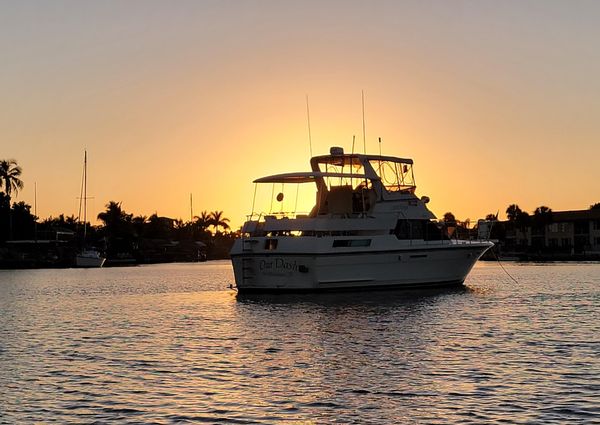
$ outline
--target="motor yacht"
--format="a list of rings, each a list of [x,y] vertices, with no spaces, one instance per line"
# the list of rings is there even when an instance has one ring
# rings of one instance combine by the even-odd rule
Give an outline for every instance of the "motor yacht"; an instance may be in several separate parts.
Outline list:
[[[494,243],[479,237],[459,239],[451,236],[448,230],[427,207],[428,197],[417,197],[412,159],[387,156],[351,153],[347,155],[340,147],[332,147],[329,155],[311,157],[311,171],[280,174],[259,178],[253,182],[257,185],[272,185],[271,204],[267,212],[255,211],[256,191],[252,210],[230,252],[232,259],[237,289],[240,293],[258,291],[276,292],[419,287],[462,284],[475,263]],[[277,209],[277,204],[283,202],[285,194],[274,189],[308,184],[314,192],[314,206],[306,213]]]

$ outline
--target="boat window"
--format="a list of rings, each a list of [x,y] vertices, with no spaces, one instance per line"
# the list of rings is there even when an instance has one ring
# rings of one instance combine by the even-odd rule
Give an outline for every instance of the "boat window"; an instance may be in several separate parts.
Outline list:
[[[412,164],[399,162],[377,160],[372,158],[369,162],[380,178],[383,185],[388,192],[414,192],[415,186]]]
[[[339,161],[331,160],[319,162],[318,164],[320,172],[347,174],[351,174],[364,175],[365,171],[362,164],[358,158],[340,158]],[[343,186],[348,185],[355,188],[362,184],[363,185],[370,185],[371,183],[357,177],[329,177],[325,179],[325,184],[330,188],[333,186]]]
[[[344,239],[342,240],[334,240],[333,245],[334,249],[336,247],[367,247],[371,245],[371,239],[353,239],[355,240],[348,239]]]
[[[436,240],[444,240],[448,238],[443,229],[439,227],[433,222],[429,220],[413,220],[399,219],[397,222],[394,232],[397,238],[402,240],[411,239],[419,239],[431,241]]]
[[[265,245],[264,249],[267,250],[274,250],[276,249],[278,244],[278,240],[276,239],[266,239],[265,241]]]

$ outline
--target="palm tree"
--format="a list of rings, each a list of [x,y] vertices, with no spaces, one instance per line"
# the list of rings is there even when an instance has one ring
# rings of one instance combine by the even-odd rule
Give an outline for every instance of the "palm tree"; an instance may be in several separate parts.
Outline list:
[[[543,226],[552,222],[552,209],[546,206],[541,206],[537,208],[536,209],[534,213],[534,220],[539,226]]]
[[[222,229],[229,229],[229,225],[228,222],[231,221],[227,218],[223,216],[223,211],[214,211],[210,213],[211,223],[215,228],[215,233],[219,233],[219,226],[224,228]]]
[[[4,190],[7,196],[10,198],[13,191],[16,193],[23,188],[24,184],[22,180],[19,178],[22,172],[21,168],[14,159],[0,161],[0,189],[4,184]]]
[[[0,187],[4,186],[4,190],[8,199],[9,209],[9,238],[12,239],[12,215],[10,207],[11,192],[15,191],[15,194],[24,187],[23,181],[19,178],[22,172],[21,168],[14,159],[0,160]]]
[[[512,204],[507,207],[506,212],[507,217],[509,221],[516,221],[517,217],[522,213],[522,211],[517,204]]]
[[[106,211],[98,213],[97,218],[103,222],[108,236],[125,236],[130,229],[129,228],[132,222],[132,214],[127,214],[122,208],[120,202],[110,201],[106,206]]]
[[[147,221],[147,217],[142,215],[140,215],[132,218],[132,223],[136,237],[141,237],[144,233],[144,228]]]
[[[210,215],[207,211],[202,211],[199,216],[194,216],[193,223],[196,228],[201,232],[204,232],[212,223],[211,213]]]

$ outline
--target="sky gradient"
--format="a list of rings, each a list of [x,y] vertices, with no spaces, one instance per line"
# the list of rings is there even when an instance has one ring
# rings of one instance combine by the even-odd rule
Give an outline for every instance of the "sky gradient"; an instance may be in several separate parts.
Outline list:
[[[38,184],[38,216],[77,214],[84,148],[89,152],[89,217],[95,217],[111,199],[120,202],[129,213],[189,219],[189,193],[193,193],[195,214],[203,210],[221,210],[238,226],[251,207],[254,178],[280,172],[307,170],[309,157],[305,96],[310,98],[313,153],[322,154],[335,144],[350,149],[354,134],[362,147],[361,90],[365,91],[367,148],[377,153],[377,137],[383,137],[383,154],[414,158],[418,196],[430,196],[430,207],[438,217],[451,210],[459,219],[476,219],[516,203],[529,212],[543,204],[555,210],[583,209],[600,200],[600,2],[590,1],[402,1],[384,2],[318,1],[175,1],[0,2],[0,97],[0,159],[15,158],[23,168],[24,189],[17,198],[33,205],[34,183]]]

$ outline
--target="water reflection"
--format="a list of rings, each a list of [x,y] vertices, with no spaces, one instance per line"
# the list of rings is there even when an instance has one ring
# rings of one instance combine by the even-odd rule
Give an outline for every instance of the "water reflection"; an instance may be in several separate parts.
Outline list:
[[[536,423],[586,422],[598,411],[598,355],[600,266],[515,266],[510,269],[520,284],[508,282],[500,268],[484,265],[476,267],[465,287],[397,291],[264,295],[239,295],[225,289],[233,277],[229,263],[196,265],[170,265],[122,270],[62,271],[3,273],[0,285],[0,422],[104,422],[307,423],[483,423],[505,420]]]
[[[236,298],[239,303],[246,304],[311,304],[323,306],[355,307],[360,306],[392,307],[404,304],[413,305],[421,303],[429,303],[434,302],[439,298],[470,293],[472,289],[463,285],[459,286],[417,289],[393,290],[361,291],[302,293],[237,293]]]

